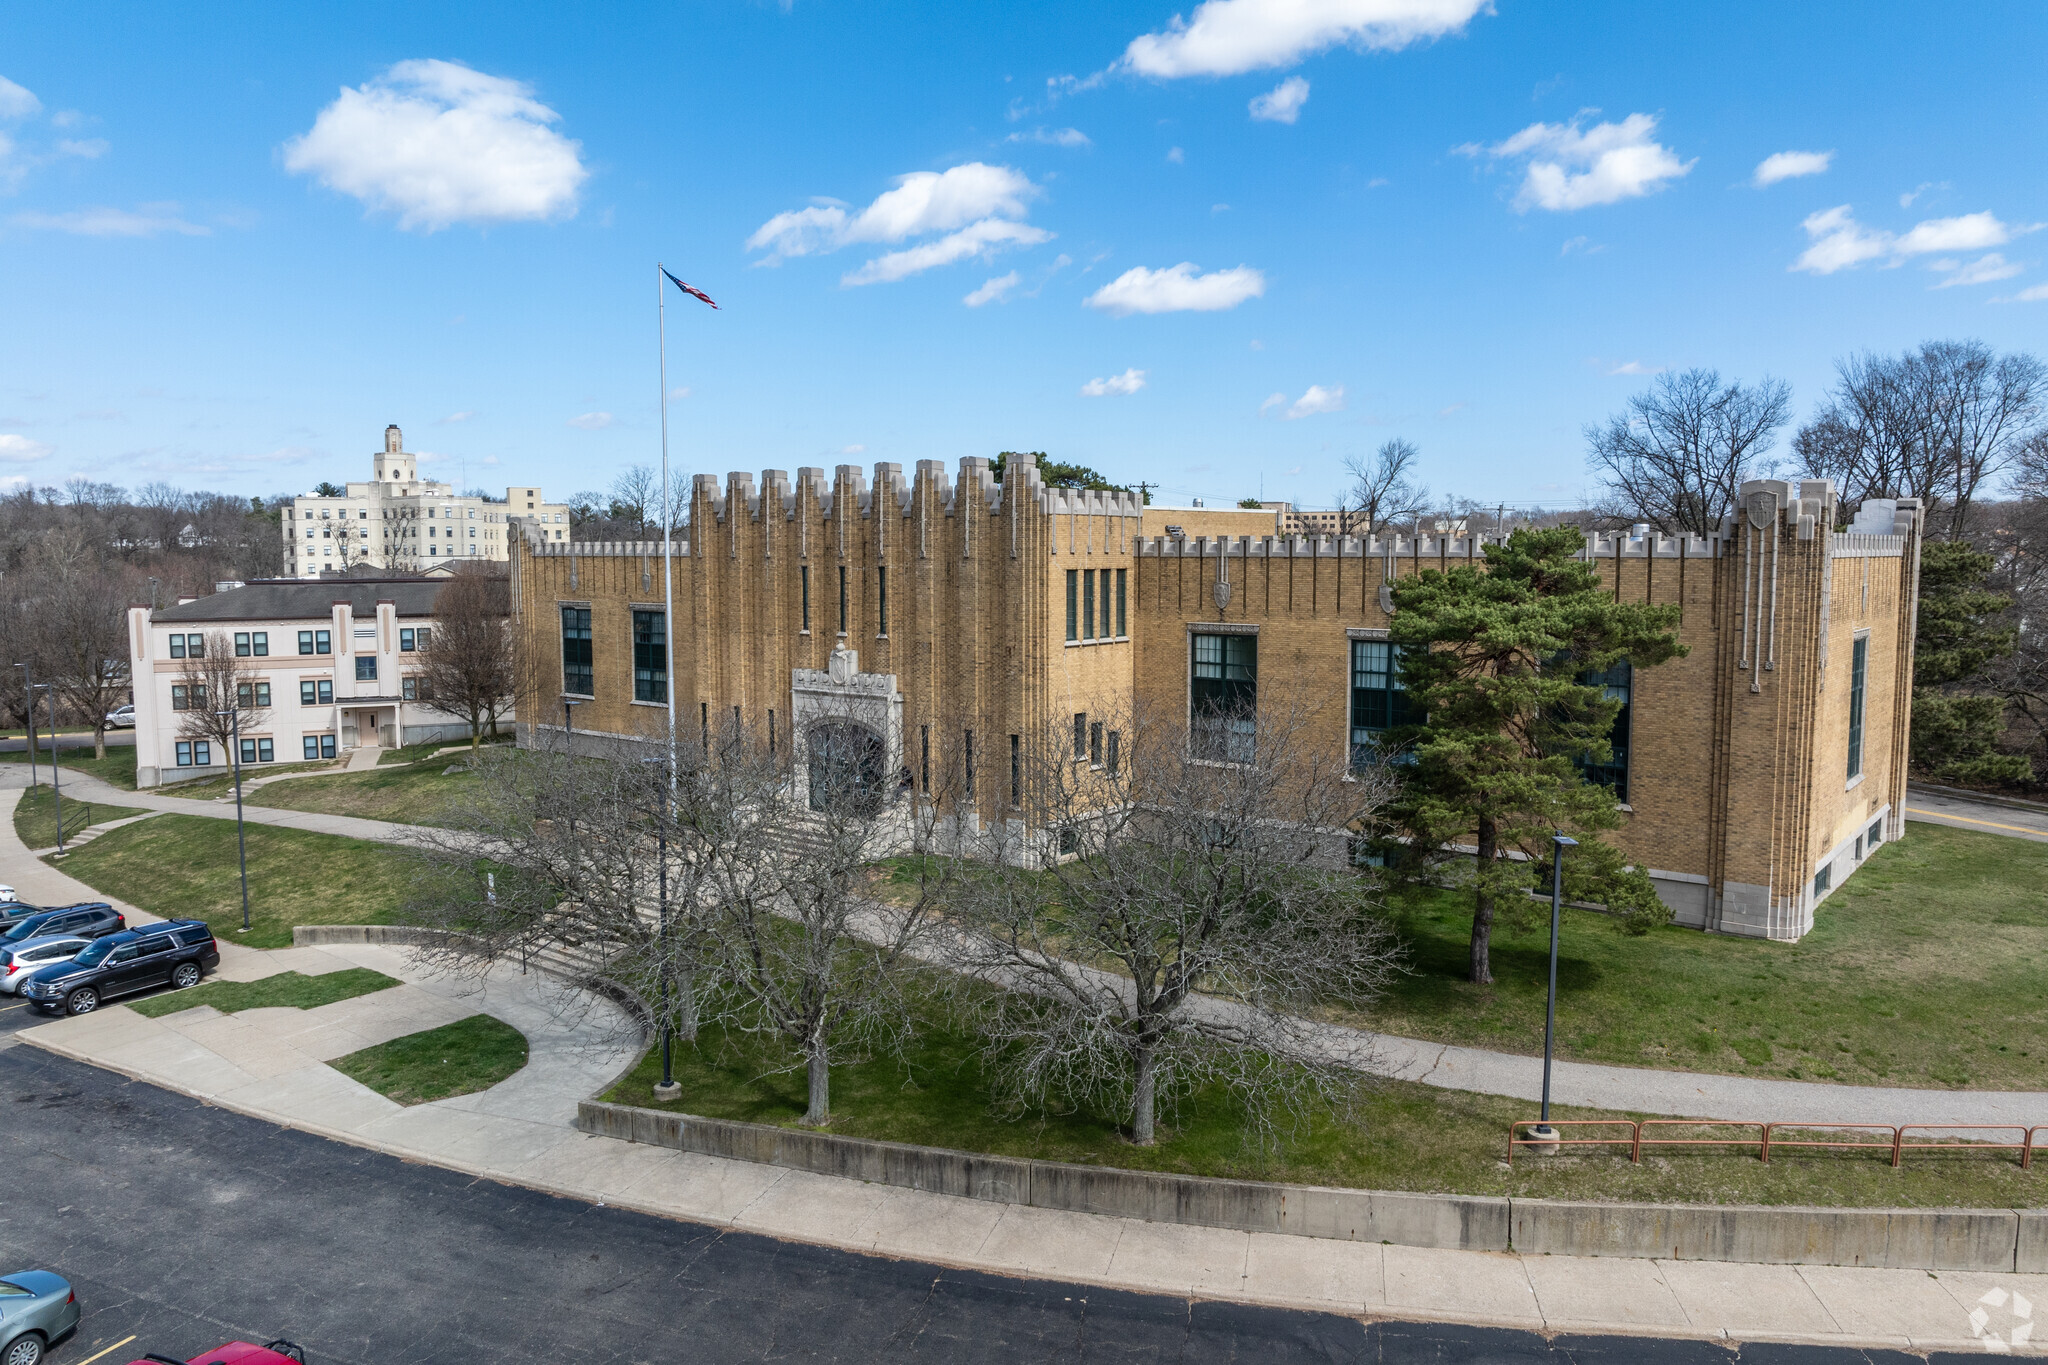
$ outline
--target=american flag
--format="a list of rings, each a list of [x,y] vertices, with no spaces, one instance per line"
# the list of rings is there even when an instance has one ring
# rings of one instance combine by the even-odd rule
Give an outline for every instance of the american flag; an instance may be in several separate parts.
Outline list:
[[[666,271],[665,267],[659,267],[666,278],[687,294],[691,295],[715,309],[719,307],[717,303],[702,291],[681,280],[672,273]]]

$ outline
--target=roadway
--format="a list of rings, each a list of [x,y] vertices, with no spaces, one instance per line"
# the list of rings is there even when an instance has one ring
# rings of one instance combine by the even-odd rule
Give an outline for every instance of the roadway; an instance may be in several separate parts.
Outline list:
[[[61,751],[67,752],[78,749],[92,750],[95,742],[90,732],[80,733],[66,733],[58,736],[58,746]],[[105,738],[108,747],[134,747],[136,735],[132,729],[108,730]],[[0,738],[0,753],[24,753],[28,747],[25,737]],[[51,740],[46,732],[39,732],[37,750],[39,756],[48,755]]]
[[[496,1365],[547,1359],[588,1365],[775,1360],[831,1362],[1333,1362],[1528,1362],[1532,1365],[1853,1365],[1913,1365],[1921,1358],[1888,1352],[1645,1338],[1555,1336],[1481,1327],[1377,1322],[1017,1279],[858,1255],[627,1212],[475,1179],[287,1130],[0,1038],[0,1170],[0,1270],[46,1266],[73,1280],[86,1313],[78,1333],[50,1355],[52,1365],[117,1365],[148,1353],[191,1359],[230,1339],[293,1338],[314,1365]]]

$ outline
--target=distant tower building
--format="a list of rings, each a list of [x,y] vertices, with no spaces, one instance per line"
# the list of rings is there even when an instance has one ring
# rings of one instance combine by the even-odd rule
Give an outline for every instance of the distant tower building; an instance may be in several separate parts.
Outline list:
[[[451,484],[418,478],[416,454],[404,450],[402,430],[394,423],[385,428],[382,449],[373,456],[373,481],[348,483],[345,495],[325,498],[310,493],[294,499],[281,527],[286,576],[311,578],[361,567],[404,572],[419,572],[452,567],[463,562],[508,560],[511,537],[524,531],[538,541],[567,544],[570,512],[565,504],[545,504],[538,487],[508,488],[504,497],[460,495]]]

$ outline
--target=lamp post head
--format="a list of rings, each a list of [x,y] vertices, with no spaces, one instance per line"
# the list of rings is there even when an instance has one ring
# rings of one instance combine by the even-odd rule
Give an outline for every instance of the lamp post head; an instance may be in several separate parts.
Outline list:
[[[1554,833],[1552,839],[1553,845],[1559,848],[1578,847],[1578,841],[1561,833]]]

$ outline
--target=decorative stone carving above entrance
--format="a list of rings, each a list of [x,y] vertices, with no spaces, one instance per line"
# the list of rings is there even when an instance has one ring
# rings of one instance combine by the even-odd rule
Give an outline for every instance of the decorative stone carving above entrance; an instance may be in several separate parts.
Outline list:
[[[872,735],[880,747],[879,773],[883,790],[893,791],[903,764],[903,701],[895,675],[861,673],[858,652],[842,645],[833,650],[824,670],[798,668],[792,670],[790,720],[794,746],[794,777],[800,787],[799,796],[808,799],[812,753],[811,740],[814,733],[827,740],[834,755],[849,751],[848,726]],[[875,764],[872,756],[862,756],[863,770]]]

